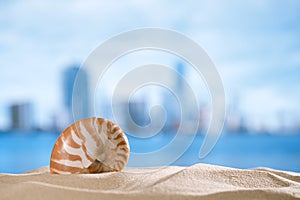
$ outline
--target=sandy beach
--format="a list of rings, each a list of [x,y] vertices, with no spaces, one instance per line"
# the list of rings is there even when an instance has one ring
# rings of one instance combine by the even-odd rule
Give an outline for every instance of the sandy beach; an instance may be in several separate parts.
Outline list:
[[[288,172],[263,168],[244,170],[204,164],[198,164],[188,167],[180,167],[172,166],[157,168],[128,168],[120,172],[96,174],[60,175],[54,175],[49,173],[49,168],[45,167],[23,174],[0,174],[0,199],[20,199],[24,200],[35,199],[161,199],[256,199],[300,199],[300,173]]]

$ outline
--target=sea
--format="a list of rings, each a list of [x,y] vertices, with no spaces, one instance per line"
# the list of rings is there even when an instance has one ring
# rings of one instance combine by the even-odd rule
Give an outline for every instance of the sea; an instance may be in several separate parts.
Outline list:
[[[263,167],[289,171],[300,172],[300,134],[285,135],[278,134],[274,135],[266,134],[243,134],[241,133],[229,134],[224,133],[220,138],[210,153],[205,158],[199,159],[199,151],[204,139],[204,135],[198,134],[193,138],[192,142],[179,158],[169,165],[188,166],[199,163],[212,164],[230,167],[245,169]],[[0,133],[0,173],[23,173],[41,167],[49,165],[52,148],[58,138],[59,134],[55,132],[4,132]],[[139,138],[128,135],[131,151],[137,153],[146,153],[156,151],[169,144],[176,135],[173,133],[163,133],[151,138]],[[129,163],[128,167],[134,167],[134,161]],[[186,139],[187,136],[183,136],[182,140]]]

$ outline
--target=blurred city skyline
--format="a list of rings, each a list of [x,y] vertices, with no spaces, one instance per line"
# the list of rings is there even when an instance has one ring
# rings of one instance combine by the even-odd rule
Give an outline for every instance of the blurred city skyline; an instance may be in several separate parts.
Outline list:
[[[110,37],[122,32],[141,27],[158,27],[172,29],[188,36],[204,48],[215,64],[223,81],[227,98],[227,115],[232,124],[246,122],[255,130],[300,129],[300,92],[299,88],[300,78],[300,3],[296,1],[265,1],[225,1],[206,2],[185,1],[161,2],[159,7],[155,1],[142,2],[136,1],[121,2],[113,1],[108,2],[88,1],[84,2],[74,1],[69,3],[57,1],[36,2],[0,1],[0,49],[1,61],[0,74],[1,78],[0,119],[0,129],[5,129],[11,126],[9,105],[27,102],[33,103],[34,120],[38,127],[46,127],[51,125],[53,116],[63,112],[63,100],[64,96],[62,91],[63,71],[72,65],[82,63],[92,50],[99,44]],[[193,82],[195,78],[191,70],[186,77]],[[174,64],[178,60],[171,60],[170,65]]]
[[[134,122],[139,126],[145,126],[152,123],[149,117],[149,112],[152,106],[160,105],[164,109],[166,116],[166,121],[162,128],[162,132],[176,132],[182,119],[182,114],[180,110],[180,106],[185,106],[189,111],[188,115],[193,115],[194,112],[198,112],[195,108],[190,107],[189,101],[189,97],[185,96],[186,91],[183,85],[181,75],[188,82],[187,72],[189,71],[185,63],[179,62],[173,67],[181,76],[169,77],[171,82],[176,90],[171,92],[157,86],[149,86],[137,95],[135,92],[130,100],[123,98],[121,94],[117,94],[118,98],[116,106],[121,120],[119,125],[130,134],[144,134],[137,131],[136,126],[127,118],[126,109],[129,108],[129,112]],[[53,112],[50,123],[45,126],[38,125],[35,115],[35,104],[30,101],[25,101],[13,102],[7,106],[9,122],[9,126],[5,127],[7,131],[32,131],[36,130],[51,131],[56,131],[60,132],[74,121],[73,117],[72,108],[73,90],[76,78],[80,69],[80,65],[72,64],[62,72],[61,91],[63,98],[61,104],[63,109],[58,112]],[[229,107],[224,124],[224,132],[231,133],[275,133],[279,134],[286,133],[299,133],[300,128],[298,123],[287,125],[284,122],[284,117],[281,112],[278,115],[278,126],[275,128],[264,126],[257,127],[249,122],[245,115],[239,109],[238,99],[235,99],[235,102]],[[208,99],[203,98],[202,88],[197,84],[198,88],[193,92],[197,93],[197,89],[200,90],[196,96],[200,94],[201,102],[198,96],[199,118],[196,120],[192,118],[185,123],[198,123],[198,133],[205,133],[209,124],[211,116],[211,106]],[[90,117],[89,114],[90,105],[89,98],[93,96],[88,94],[89,88],[89,76],[82,68],[81,75],[84,80],[80,86],[80,96],[74,98],[80,99],[81,103],[79,116]],[[95,104],[96,110],[93,111],[97,117],[104,117],[114,121],[110,103],[112,97],[105,93],[97,97]],[[185,102],[178,102],[174,94],[181,96],[185,99]],[[153,117],[162,119],[160,113],[152,113]],[[189,128],[185,126],[186,134],[189,134]],[[149,97],[155,95],[156,102]],[[102,89],[97,91],[102,93]],[[154,131],[149,129],[149,133]],[[160,124],[154,125],[154,128]]]

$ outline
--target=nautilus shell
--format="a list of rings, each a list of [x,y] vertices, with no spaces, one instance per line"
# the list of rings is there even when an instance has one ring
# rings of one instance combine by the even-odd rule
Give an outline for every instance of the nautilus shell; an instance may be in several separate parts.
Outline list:
[[[93,117],[80,120],[74,123],[66,129],[62,133],[57,140],[53,148],[50,163],[50,172],[58,174],[95,173],[121,171],[127,163],[130,151],[129,144],[126,136],[122,130],[114,123],[106,119]]]

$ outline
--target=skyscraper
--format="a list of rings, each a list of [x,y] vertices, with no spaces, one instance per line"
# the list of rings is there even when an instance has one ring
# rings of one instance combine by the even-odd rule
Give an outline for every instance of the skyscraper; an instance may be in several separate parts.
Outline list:
[[[13,104],[10,106],[11,120],[11,127],[13,130],[26,131],[32,130],[34,128],[33,121],[33,113],[32,104],[29,102],[24,102],[20,103],[17,103]]]
[[[189,117],[191,113],[195,108],[191,108],[190,105],[191,105],[190,100],[190,98],[192,97],[188,96],[187,89],[185,85],[185,81],[188,83],[186,79],[186,73],[187,73],[185,64],[181,62],[179,62],[178,64],[177,62],[176,69],[177,73],[178,73],[175,78],[176,84],[176,93],[178,96],[178,97],[183,101],[179,102],[181,106],[189,112],[183,113],[181,113],[183,117],[189,118]]]
[[[176,66],[176,71],[183,77],[177,76],[175,78],[176,82],[176,86],[177,92],[181,94],[184,93],[183,80],[182,78],[184,78],[186,74],[186,72],[185,65],[183,63],[179,62],[178,62]]]
[[[70,122],[74,121],[73,116],[74,107],[76,107],[76,120],[78,120],[78,118],[83,118],[90,117],[89,114],[89,103],[88,82],[88,76],[86,72],[81,69],[80,69],[78,65],[73,65],[65,70],[63,76],[63,88],[64,106],[66,109],[68,113]],[[81,93],[73,93],[74,88],[76,80],[80,80],[80,82],[77,82],[76,85],[80,92]],[[74,100],[75,104],[73,106],[73,102]]]
[[[179,103],[181,107],[180,114],[176,112],[176,116],[181,116],[181,118],[177,118],[175,123],[181,122],[184,127],[185,132],[189,132],[191,126],[188,124],[198,124],[199,120],[199,112],[197,108],[197,104],[198,104],[197,100],[195,96],[196,95],[192,89],[188,77],[188,69],[187,64],[179,61],[175,67],[175,69],[177,73],[174,78],[175,86],[175,92],[179,99]]]

